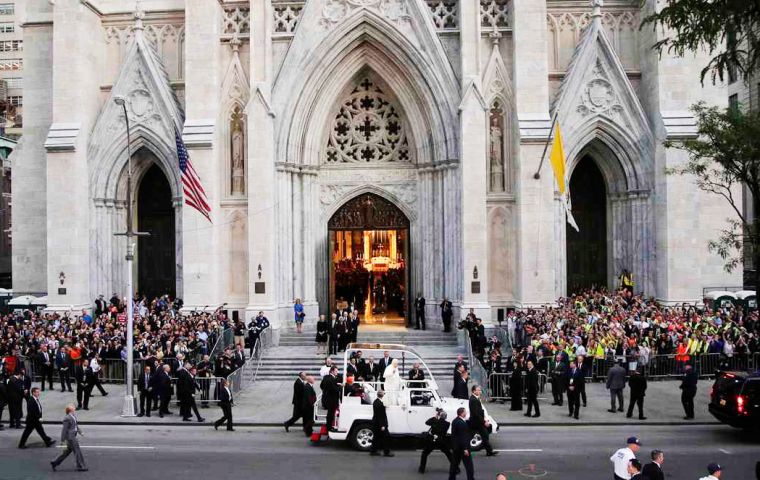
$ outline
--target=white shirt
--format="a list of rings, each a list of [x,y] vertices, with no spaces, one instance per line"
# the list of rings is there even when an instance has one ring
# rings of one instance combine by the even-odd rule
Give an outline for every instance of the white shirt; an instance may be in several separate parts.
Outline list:
[[[707,475],[709,476],[701,477],[700,480],[718,480],[718,478],[712,475]]]
[[[92,358],[91,363],[90,361],[90,366],[93,372],[96,373],[101,369],[99,364],[96,358]]]
[[[329,366],[325,365],[321,367],[320,372],[320,377],[322,377],[322,378],[329,374],[329,372],[331,368],[331,366]]]
[[[625,479],[630,479],[631,477],[628,471],[628,465],[631,459],[635,459],[635,455],[629,447],[625,447],[618,450],[610,457],[610,461],[614,463],[614,473],[619,477]]]

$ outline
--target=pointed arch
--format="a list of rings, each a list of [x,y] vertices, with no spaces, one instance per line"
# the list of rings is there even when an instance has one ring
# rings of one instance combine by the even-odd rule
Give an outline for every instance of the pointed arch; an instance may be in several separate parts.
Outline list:
[[[488,192],[493,193],[513,193],[516,167],[514,163],[517,140],[515,101],[512,86],[512,81],[499,49],[499,39],[495,38],[491,53],[483,75],[483,85],[484,99],[487,107],[488,123],[488,143],[490,147],[488,161]]]
[[[445,54],[436,62],[387,20],[372,10],[362,9],[329,32],[317,46],[299,44],[308,41],[308,27],[305,23],[301,25],[276,80],[272,102],[277,112],[277,156],[282,161],[317,165],[325,121],[328,117],[332,103],[323,100],[336,98],[348,78],[367,67],[382,74],[382,78],[396,94],[409,119],[416,145],[417,157],[429,161],[442,161],[458,158],[457,113],[459,87]],[[308,19],[306,10],[301,18]]]
[[[223,183],[222,190],[224,197],[246,199],[247,167],[248,169],[247,107],[250,100],[250,86],[247,74],[242,65],[239,54],[239,40],[230,42],[232,49],[231,58],[222,85],[220,99],[221,106],[218,132],[221,158],[219,164],[223,171],[220,177]]]

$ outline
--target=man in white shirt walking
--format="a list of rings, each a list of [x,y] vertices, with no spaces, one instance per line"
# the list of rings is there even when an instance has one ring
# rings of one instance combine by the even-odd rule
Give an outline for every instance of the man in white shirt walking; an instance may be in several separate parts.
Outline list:
[[[700,480],[720,480],[722,473],[722,469],[720,465],[716,463],[711,463],[707,465],[708,474],[710,475],[700,478]]]
[[[610,461],[614,464],[614,480],[630,480],[631,476],[628,470],[629,461],[636,458],[635,454],[637,453],[641,445],[640,441],[636,436],[627,438],[627,446],[618,450],[610,457]]]

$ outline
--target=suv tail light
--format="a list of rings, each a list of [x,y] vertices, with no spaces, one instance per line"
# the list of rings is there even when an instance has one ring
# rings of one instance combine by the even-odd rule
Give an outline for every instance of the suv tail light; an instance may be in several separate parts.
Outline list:
[[[745,396],[741,395],[737,395],[736,402],[737,409],[737,413],[746,415],[746,411],[745,407],[746,401],[747,400]]]

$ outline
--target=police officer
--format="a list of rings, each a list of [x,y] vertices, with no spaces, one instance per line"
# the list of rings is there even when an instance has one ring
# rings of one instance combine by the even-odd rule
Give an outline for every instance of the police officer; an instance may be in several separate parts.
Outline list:
[[[632,477],[628,469],[630,461],[636,459],[635,455],[640,448],[641,444],[640,440],[636,436],[627,438],[627,446],[619,449],[610,457],[610,461],[614,464],[614,480],[628,480]]]
[[[424,435],[424,448],[420,460],[419,473],[425,473],[427,459],[430,453],[438,448],[447,458],[450,465],[452,461],[452,458],[447,435],[450,424],[447,420],[447,414],[441,408],[436,408],[436,415],[427,420],[426,423],[430,428],[428,432]]]

